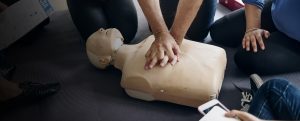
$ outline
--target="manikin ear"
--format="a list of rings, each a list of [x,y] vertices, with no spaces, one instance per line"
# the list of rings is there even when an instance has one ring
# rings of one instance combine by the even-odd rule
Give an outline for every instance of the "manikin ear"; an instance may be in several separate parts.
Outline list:
[[[92,53],[87,52],[88,54],[89,59],[92,64],[96,67],[100,69],[105,69],[108,65],[109,67],[111,60],[112,62],[112,57],[110,56],[97,56]]]
[[[107,33],[111,41],[110,40],[111,44],[111,50],[114,52],[118,50],[123,44],[124,39],[121,33],[118,29],[112,28],[110,30],[109,28]]]

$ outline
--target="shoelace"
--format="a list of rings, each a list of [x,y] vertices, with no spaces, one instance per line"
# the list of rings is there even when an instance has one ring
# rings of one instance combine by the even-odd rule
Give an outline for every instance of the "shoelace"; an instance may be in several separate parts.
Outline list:
[[[24,82],[26,83],[22,83],[20,86],[20,88],[22,88],[24,92],[23,94],[30,94],[27,96],[40,97],[47,95],[51,90],[45,88],[45,85],[39,83],[31,82]]]
[[[253,98],[252,94],[249,92],[241,92],[242,96],[241,103],[242,109],[240,110],[244,111],[248,111],[250,106],[250,104]]]
[[[250,106],[250,104],[253,98],[253,95],[251,94],[251,90],[245,89],[243,89],[238,86],[234,83],[232,83],[236,89],[238,89],[241,93],[242,97],[241,102],[242,109],[240,110],[244,111],[248,111],[248,110]]]

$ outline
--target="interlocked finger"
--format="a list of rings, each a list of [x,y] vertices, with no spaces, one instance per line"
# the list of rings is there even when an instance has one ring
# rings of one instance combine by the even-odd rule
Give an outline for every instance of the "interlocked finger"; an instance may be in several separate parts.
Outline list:
[[[168,56],[164,56],[164,57],[161,62],[160,65],[162,67],[163,67],[167,64],[169,59]]]

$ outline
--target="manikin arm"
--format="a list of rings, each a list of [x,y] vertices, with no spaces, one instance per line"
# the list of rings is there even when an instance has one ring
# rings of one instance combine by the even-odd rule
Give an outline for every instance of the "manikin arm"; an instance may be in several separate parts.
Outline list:
[[[191,25],[194,19],[197,14],[200,7],[203,1],[204,0],[179,0],[179,3],[177,7],[177,12],[173,23],[170,32],[171,34],[179,45],[181,44],[184,37],[187,32],[187,31]]]

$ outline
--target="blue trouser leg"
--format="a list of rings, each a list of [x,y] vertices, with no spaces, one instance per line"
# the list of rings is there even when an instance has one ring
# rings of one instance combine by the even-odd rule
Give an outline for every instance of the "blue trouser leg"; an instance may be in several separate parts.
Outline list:
[[[300,118],[300,90],[295,87],[289,82],[285,80],[281,79],[274,79],[268,81],[260,87],[252,101],[251,106],[248,112],[260,118],[265,119],[274,119],[295,120],[299,120]]]

